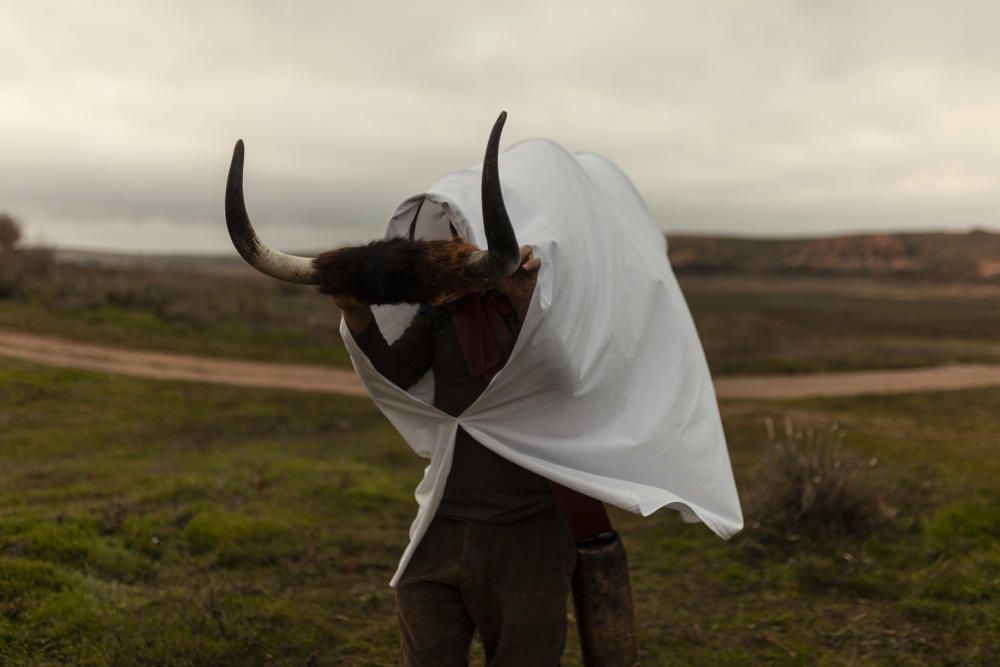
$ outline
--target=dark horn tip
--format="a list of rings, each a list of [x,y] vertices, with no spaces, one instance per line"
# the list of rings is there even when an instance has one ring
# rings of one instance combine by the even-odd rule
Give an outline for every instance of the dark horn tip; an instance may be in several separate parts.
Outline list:
[[[487,162],[498,153],[500,137],[507,117],[507,111],[501,111],[491,131],[489,139],[487,143]]]
[[[230,194],[236,194],[237,191],[241,193],[242,189],[244,154],[244,145],[242,139],[236,142],[231,160],[227,190],[227,202]],[[239,197],[242,198],[242,193]]]

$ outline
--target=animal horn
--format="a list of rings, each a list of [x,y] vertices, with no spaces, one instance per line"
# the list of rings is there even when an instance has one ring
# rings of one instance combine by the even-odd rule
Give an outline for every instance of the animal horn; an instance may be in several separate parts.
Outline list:
[[[286,254],[271,248],[262,242],[253,229],[246,209],[243,192],[243,177],[244,147],[242,139],[236,142],[228,177],[225,202],[225,210],[228,230],[233,243],[240,255],[252,266],[263,273],[280,280],[296,283],[314,285],[319,283],[313,263],[313,259]]]
[[[498,172],[498,159],[499,141],[507,115],[504,110],[499,116],[492,130],[487,147],[483,167],[481,193],[484,228],[488,249],[474,252],[467,259],[466,270],[472,277],[489,279],[507,276],[515,272],[520,264],[520,252],[517,240],[504,203]]]

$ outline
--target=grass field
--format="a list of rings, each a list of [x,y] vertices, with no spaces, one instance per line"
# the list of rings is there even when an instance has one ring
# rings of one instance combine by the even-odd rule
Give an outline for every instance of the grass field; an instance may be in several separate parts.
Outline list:
[[[999,362],[1000,356],[1000,289],[965,286],[937,287],[919,284],[885,283],[869,280],[772,278],[764,279],[692,277],[681,277],[681,284],[696,323],[714,375],[791,373],[913,367],[959,362]]]
[[[681,284],[697,324],[712,371],[717,375],[789,373],[925,366],[951,362],[1000,362],[1000,341],[989,336],[1000,329],[1000,287],[932,288],[925,285],[889,284],[870,280],[767,278],[756,279],[681,276]],[[228,357],[350,367],[349,361],[338,334],[339,313],[311,288],[284,284],[249,272],[207,276],[184,269],[165,271],[61,265],[43,280],[29,281],[14,298],[0,299],[0,327],[118,346]]]
[[[338,333],[340,315],[329,299],[320,297],[313,288],[283,283],[255,274],[207,275],[196,272],[105,268],[89,266],[58,265],[50,275],[27,282],[14,297],[0,300],[0,327],[106,345],[268,361],[292,362],[351,367]]]
[[[397,639],[389,581],[415,508],[411,493],[423,467],[367,399],[151,382],[0,361],[0,665],[385,665],[393,663]],[[988,665],[1000,662],[1000,457],[1000,390],[723,406],[737,480],[746,505],[748,529],[728,543],[698,525],[683,525],[671,511],[646,519],[615,513],[630,556],[643,665],[843,664]],[[809,517],[777,531],[769,517],[755,514],[759,496],[774,482],[768,462],[779,440],[806,443],[832,431],[844,432],[840,460],[864,471],[863,488],[878,497],[883,520],[866,535],[811,533]],[[572,636],[565,664],[580,664]]]

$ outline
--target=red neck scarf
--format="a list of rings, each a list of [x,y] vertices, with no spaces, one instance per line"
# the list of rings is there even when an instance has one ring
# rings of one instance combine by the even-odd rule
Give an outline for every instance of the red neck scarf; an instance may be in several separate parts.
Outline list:
[[[449,310],[470,374],[475,377],[485,376],[490,380],[506,363],[513,349],[515,340],[503,318],[513,314],[514,310],[509,300],[498,292],[492,290],[481,296],[474,293],[443,305]],[[576,541],[609,534],[613,528],[604,505],[599,501],[548,480],[557,503],[566,517]]]
[[[470,374],[474,377],[484,376],[489,380],[505,365],[513,349],[515,340],[503,318],[514,315],[514,310],[509,300],[498,292],[491,290],[482,295],[473,293],[443,305],[449,310]]]

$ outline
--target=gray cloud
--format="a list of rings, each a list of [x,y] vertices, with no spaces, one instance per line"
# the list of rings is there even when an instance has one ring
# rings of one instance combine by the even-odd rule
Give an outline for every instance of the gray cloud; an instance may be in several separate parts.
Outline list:
[[[479,161],[489,123],[501,107],[511,112],[506,141],[546,135],[571,149],[603,152],[629,173],[666,230],[742,234],[812,234],[864,229],[997,227],[999,138],[991,126],[1000,111],[1000,41],[995,38],[1000,11],[993,3],[793,2],[751,3],[505,3],[501,6],[451,2],[103,3],[40,2],[12,5],[0,26],[0,206],[22,216],[31,235],[56,243],[153,250],[228,249],[221,217],[221,191],[232,143],[240,135],[248,141],[247,186],[250,207],[267,238],[294,248],[315,247],[377,235],[395,204],[450,171]]]

